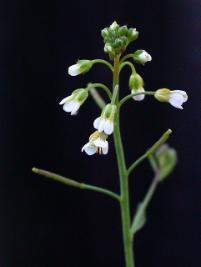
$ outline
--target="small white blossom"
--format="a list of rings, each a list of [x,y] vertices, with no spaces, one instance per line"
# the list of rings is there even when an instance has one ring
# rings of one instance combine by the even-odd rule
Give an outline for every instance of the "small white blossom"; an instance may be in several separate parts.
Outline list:
[[[188,99],[187,93],[184,91],[178,90],[174,90],[172,91],[168,89],[164,88],[156,91],[155,96],[156,99],[162,102],[168,102],[173,106],[176,108],[181,109],[183,109],[182,104],[186,102]]]
[[[87,143],[83,146],[81,151],[83,152],[83,151],[88,155],[92,155],[96,153],[100,154],[104,154],[104,155],[108,153],[109,147],[107,139],[107,135],[103,133],[101,133],[97,131],[95,131],[89,138],[89,142]]]
[[[147,62],[152,60],[152,59],[151,55],[144,50],[140,50],[142,51],[138,54],[137,58],[140,62],[141,63],[143,64]]]
[[[76,76],[82,73],[84,73],[88,71],[89,71],[93,64],[92,61],[88,60],[80,60],[75,64],[73,65],[68,68],[68,74],[72,76]]]
[[[140,95],[133,96],[133,99],[136,101],[140,101],[144,100],[145,96],[144,94],[138,94]],[[145,91],[143,87],[140,88],[139,88],[136,90],[132,89],[134,90],[131,90],[132,95],[133,94],[140,93],[144,93]]]
[[[145,92],[143,79],[142,78],[139,74],[135,73],[133,73],[130,77],[129,82],[129,86],[131,90],[131,93],[134,94],[138,94],[140,95],[133,96],[133,99],[136,101],[140,101],[144,100],[145,96],[143,93]],[[141,92],[143,94],[140,94]]]
[[[69,96],[64,98],[64,99],[58,104],[63,105],[63,109],[66,113],[67,112],[71,113],[71,115],[75,115],[77,114],[80,107],[84,102],[87,98],[88,97],[88,93],[87,90],[83,89],[77,89]]]
[[[112,134],[114,129],[114,118],[116,111],[116,105],[110,104],[109,104],[105,106],[101,114],[101,116],[95,119],[93,124],[95,129],[96,129],[100,132],[103,132],[107,134],[108,135]]]

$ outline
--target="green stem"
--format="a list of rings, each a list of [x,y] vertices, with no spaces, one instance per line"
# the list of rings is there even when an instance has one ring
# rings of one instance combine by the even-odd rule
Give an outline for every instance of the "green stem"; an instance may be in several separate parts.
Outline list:
[[[91,61],[95,64],[103,64],[107,66],[108,68],[109,66],[109,68],[113,73],[113,68],[111,64],[107,61],[102,59],[96,59]]]
[[[105,107],[106,103],[105,102],[102,98],[98,92],[95,88],[92,88],[88,91],[90,91],[90,93],[94,100],[101,110]]]
[[[139,158],[131,164],[131,165],[128,169],[128,175],[130,175],[135,168],[147,158],[148,158],[152,167],[155,172],[157,172],[157,167],[153,158],[153,155],[159,147],[167,141],[169,137],[173,130],[169,129],[160,137],[160,139],[153,144],[150,149],[148,149],[146,153],[145,153]]]
[[[125,159],[121,137],[120,129],[119,116],[119,108],[118,108],[115,120],[114,133],[114,140],[115,148],[117,159],[120,182],[120,186],[121,196],[120,206],[122,225],[123,236],[124,250],[126,267],[133,267],[135,266],[134,262],[134,258],[132,238],[130,231],[131,222],[130,213],[129,189],[128,179],[128,175],[126,167]],[[114,86],[114,88],[119,85],[119,57],[116,57],[114,60],[113,88]],[[116,97],[116,104],[118,104],[118,97]]]
[[[123,57],[122,56],[121,62],[123,62],[128,59],[131,58],[133,58],[133,54],[131,53],[129,54],[128,54]]]
[[[123,62],[120,66],[120,72],[125,66],[129,66],[131,69],[132,73],[136,73],[135,67],[134,66],[131,62],[127,61],[125,62]]]
[[[48,171],[36,168],[32,168],[32,171],[37,174],[45,177],[51,179],[69,186],[81,189],[93,191],[101,193],[109,196],[116,200],[120,201],[120,196],[117,194],[109,190],[99,187],[83,183],[80,183],[71,179],[65,177]]]
[[[110,99],[111,101],[112,95],[108,87],[105,85],[101,83],[90,83],[89,82],[88,87],[90,91],[92,88],[100,88],[104,90]]]
[[[121,99],[121,100],[119,103],[120,108],[124,103],[131,99],[133,96],[142,95],[142,94],[145,95],[154,95],[155,93],[155,91],[146,91],[144,92],[132,94],[130,94]]]

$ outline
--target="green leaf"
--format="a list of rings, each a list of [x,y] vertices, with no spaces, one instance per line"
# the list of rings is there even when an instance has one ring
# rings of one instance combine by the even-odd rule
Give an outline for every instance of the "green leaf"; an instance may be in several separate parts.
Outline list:
[[[160,172],[160,179],[163,180],[169,176],[171,174],[175,167],[177,163],[177,154],[175,149],[171,148],[166,144],[164,144],[157,150],[155,156],[158,163],[159,168]]]
[[[144,207],[143,209],[143,204],[139,204],[137,209],[136,216],[134,220],[133,230],[133,234],[134,234],[138,231],[143,228],[147,220],[146,217],[146,213]]]

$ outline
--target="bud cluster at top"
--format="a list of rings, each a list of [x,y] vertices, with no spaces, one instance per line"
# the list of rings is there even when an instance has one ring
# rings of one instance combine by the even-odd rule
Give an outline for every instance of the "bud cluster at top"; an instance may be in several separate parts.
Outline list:
[[[109,54],[111,58],[124,52],[126,48],[129,44],[137,39],[139,34],[136,30],[135,28],[129,28],[126,26],[119,26],[115,20],[109,27],[104,28],[101,32],[105,44],[104,51]]]

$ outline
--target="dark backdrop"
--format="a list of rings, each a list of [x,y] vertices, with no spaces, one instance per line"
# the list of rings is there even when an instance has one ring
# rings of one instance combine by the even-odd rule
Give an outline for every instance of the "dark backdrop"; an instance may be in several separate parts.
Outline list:
[[[72,117],[63,112],[57,103],[74,89],[84,86],[88,81],[109,83],[111,78],[110,73],[103,67],[97,66],[87,75],[74,78],[67,75],[67,68],[79,58],[105,58],[100,30],[117,19],[118,23],[136,27],[140,32],[140,37],[132,49],[144,48],[151,53],[153,60],[144,67],[137,67],[145,80],[147,89],[166,87],[188,91],[189,101],[184,106],[184,111],[177,110],[167,104],[161,104],[148,96],[144,102],[136,103],[131,102],[125,106],[122,115],[122,130],[128,164],[142,154],[166,129],[171,128],[174,132],[169,143],[178,150],[179,163],[173,175],[160,186],[148,210],[148,222],[145,228],[137,234],[135,245],[137,267],[159,267],[163,266],[192,267],[199,267],[200,230],[200,134],[201,130],[200,115],[201,92],[200,86],[201,0],[131,1],[77,1],[71,2],[59,0],[51,2],[39,1],[1,1],[1,50],[0,75],[1,142],[0,211],[1,216],[0,225],[0,267],[53,267],[106,266],[124,267],[119,210],[114,201],[95,193],[77,191],[35,175],[31,173],[32,166],[48,169],[85,182],[102,186],[114,190],[118,190],[118,182],[114,151],[111,143],[109,156],[103,157],[88,157],[80,152],[81,147],[86,141],[93,129],[91,121],[99,115],[99,110],[90,99],[77,116]],[[146,191],[152,177],[148,164],[144,163],[131,178],[131,190],[133,209]],[[129,71],[125,69],[122,81],[122,94],[126,94]]]

